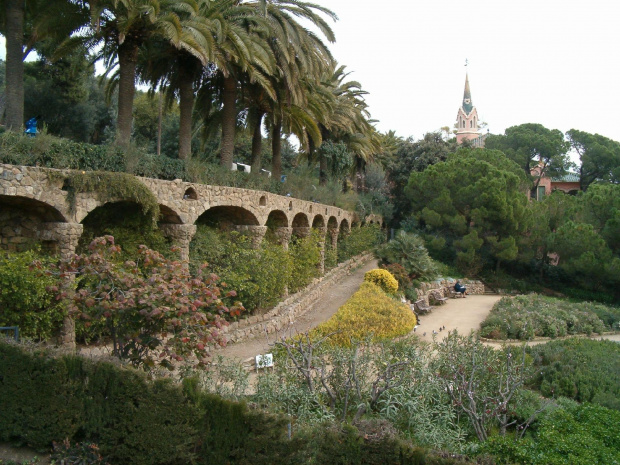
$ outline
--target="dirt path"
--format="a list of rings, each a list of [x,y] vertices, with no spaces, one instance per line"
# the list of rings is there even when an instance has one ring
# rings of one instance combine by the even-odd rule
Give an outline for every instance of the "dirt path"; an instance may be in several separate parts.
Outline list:
[[[262,337],[231,345],[215,352],[215,355],[239,359],[244,362],[253,360],[256,355],[270,352],[270,345],[280,336],[287,336],[308,331],[329,318],[358,290],[366,272],[378,266],[376,260],[372,260],[365,265],[355,270],[336,285],[332,286],[318,302],[287,329],[279,334],[270,334],[269,338]]]
[[[420,317],[420,321],[416,333],[423,341],[431,341],[434,330],[438,341],[442,339],[442,334],[447,334],[448,331],[458,329],[459,333],[465,335],[469,334],[471,330],[478,330],[482,321],[486,318],[493,306],[502,297],[493,295],[470,295],[464,298],[449,299],[445,304],[434,307],[431,313]],[[440,328],[446,327],[440,331]]]

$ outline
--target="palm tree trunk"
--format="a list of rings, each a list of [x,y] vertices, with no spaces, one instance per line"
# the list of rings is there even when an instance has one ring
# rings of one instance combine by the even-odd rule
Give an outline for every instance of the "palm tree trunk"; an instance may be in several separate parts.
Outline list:
[[[282,172],[281,149],[281,133],[282,123],[280,119],[275,119],[272,130],[272,175],[276,180],[280,180]]]
[[[23,76],[24,72],[23,59],[23,28],[25,0],[6,0],[6,128],[19,131],[24,122],[24,97]]]
[[[221,165],[231,169],[233,160],[236,122],[237,113],[236,112],[236,100],[237,82],[234,76],[230,75],[224,78],[224,86],[222,99],[223,103],[222,116],[222,131],[220,157],[220,161]]]
[[[323,186],[327,184],[327,160],[325,156],[321,154],[319,157],[319,185]]]
[[[252,172],[259,173],[261,166],[262,137],[262,123],[263,117],[265,113],[262,110],[258,109],[256,111],[256,120],[255,125],[253,129],[252,148],[252,160],[251,164],[252,168]]]
[[[161,145],[162,127],[163,109],[162,94],[161,89],[160,87],[159,94],[159,100],[158,119],[157,152],[157,156],[161,156]]]
[[[130,40],[124,40],[126,41],[118,47],[119,69],[118,99],[117,142],[121,145],[128,145],[130,141],[132,129],[133,107],[133,102],[135,91],[135,74],[138,52],[138,45]]]
[[[192,115],[194,100],[193,80],[190,74],[184,71],[183,65],[181,66],[179,80],[180,110],[179,148],[179,153],[178,157],[183,160],[188,159],[191,155],[191,141]]]

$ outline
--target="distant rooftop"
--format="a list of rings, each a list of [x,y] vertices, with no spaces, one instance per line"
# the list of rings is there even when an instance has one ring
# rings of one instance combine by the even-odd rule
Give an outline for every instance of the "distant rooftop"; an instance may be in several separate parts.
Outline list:
[[[580,180],[579,175],[575,173],[570,172],[565,175],[558,177],[553,177],[552,180],[554,182],[579,182]]]

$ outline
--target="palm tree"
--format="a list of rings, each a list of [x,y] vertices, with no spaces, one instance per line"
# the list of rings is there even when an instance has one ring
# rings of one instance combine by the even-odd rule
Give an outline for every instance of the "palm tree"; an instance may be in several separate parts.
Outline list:
[[[179,159],[187,159],[191,153],[192,125],[192,116],[194,105],[194,84],[198,82],[204,67],[216,57],[217,42],[224,26],[221,15],[212,7],[213,2],[206,0],[201,0],[199,7],[200,14],[196,16],[191,15],[181,18],[182,36],[181,42],[186,46],[180,49],[162,38],[157,41],[153,41],[142,48],[137,69],[139,75],[150,84],[153,91],[159,88],[165,88],[168,101],[178,96],[180,112],[179,145]]]
[[[146,43],[156,37],[161,37],[178,47],[195,53],[192,45],[185,42],[180,16],[198,14],[198,5],[195,0],[92,0],[88,2],[91,18],[92,35],[88,37],[79,37],[75,40],[81,40],[91,47],[103,41],[103,46],[99,55],[105,59],[108,71],[118,65],[115,83],[118,87],[117,142],[122,145],[128,145],[131,136],[133,101],[135,92],[136,70],[140,48]]]
[[[5,0],[6,42],[6,117],[5,124],[8,129],[19,130],[24,121],[24,99],[23,76],[24,71],[23,62],[23,31],[25,0]]]
[[[262,138],[261,134],[262,120],[265,115],[276,112],[281,113],[284,105],[293,105],[304,106],[306,99],[302,78],[318,78],[333,63],[333,58],[328,48],[318,36],[299,24],[297,17],[306,20],[317,26],[330,43],[335,41],[334,33],[319,13],[324,14],[335,21],[336,17],[331,10],[317,5],[304,2],[287,0],[260,0],[254,3],[257,11],[269,21],[269,37],[268,42],[276,61],[276,72],[269,77],[276,95],[272,97],[260,86],[251,86],[247,94],[250,102],[249,122],[253,129],[252,162],[253,168],[259,168]],[[281,171],[281,118],[272,118],[272,148],[273,154],[272,173],[279,178]]]

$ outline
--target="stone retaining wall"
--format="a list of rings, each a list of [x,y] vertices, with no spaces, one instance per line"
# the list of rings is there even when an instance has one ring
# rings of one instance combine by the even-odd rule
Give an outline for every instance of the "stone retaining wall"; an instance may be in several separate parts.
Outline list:
[[[285,329],[299,317],[311,309],[312,305],[318,302],[329,288],[343,279],[355,269],[363,265],[373,258],[373,254],[365,254],[353,258],[343,263],[331,270],[322,277],[315,279],[313,283],[304,289],[290,296],[264,315],[255,315],[243,320],[232,323],[228,326],[223,328],[228,343],[235,343],[274,333]]]
[[[456,279],[443,279],[431,282],[427,282],[421,283],[417,289],[418,299],[424,299],[426,304],[430,304],[429,300],[429,296],[432,291],[439,291],[442,297],[449,297],[450,295],[449,289],[453,289]],[[475,295],[481,295],[485,293],[485,287],[483,283],[477,280],[461,279],[460,281],[462,285],[466,287],[468,294]]]

